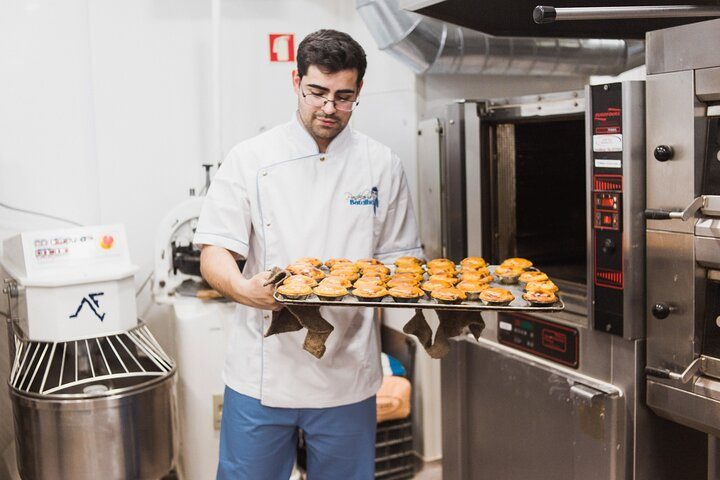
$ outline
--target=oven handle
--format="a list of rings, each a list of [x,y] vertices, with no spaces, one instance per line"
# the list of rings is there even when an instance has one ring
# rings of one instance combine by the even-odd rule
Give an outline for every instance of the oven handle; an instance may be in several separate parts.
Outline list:
[[[645,218],[649,220],[660,220],[679,219],[685,221],[692,217],[696,212],[705,207],[707,200],[705,196],[701,196],[696,198],[691,204],[681,211],[669,211],[654,209],[645,209]]]
[[[681,373],[676,373],[669,370],[652,367],[646,367],[645,369],[646,375],[653,376],[659,378],[670,379],[678,381],[684,384],[689,382],[697,372],[701,370],[703,363],[703,357],[698,357]]]
[[[715,17],[720,16],[720,7],[697,5],[663,5],[659,6],[629,6],[607,7],[566,7],[536,6],[533,12],[533,19],[536,24],[542,24],[570,20],[608,20],[645,18],[668,18],[691,17]]]

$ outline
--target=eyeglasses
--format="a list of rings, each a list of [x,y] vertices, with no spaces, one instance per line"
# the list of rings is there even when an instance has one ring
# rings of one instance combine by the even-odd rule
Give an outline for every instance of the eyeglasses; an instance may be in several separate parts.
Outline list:
[[[316,108],[323,108],[328,103],[332,103],[335,109],[342,111],[352,111],[359,105],[359,101],[356,99],[352,99],[337,98],[333,100],[329,99],[322,95],[311,92],[306,94],[301,86],[300,90],[305,101],[309,105]]]

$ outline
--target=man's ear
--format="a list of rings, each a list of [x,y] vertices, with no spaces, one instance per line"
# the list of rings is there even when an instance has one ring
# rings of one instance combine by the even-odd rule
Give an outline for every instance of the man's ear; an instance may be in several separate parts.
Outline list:
[[[364,80],[361,80],[358,85],[357,97],[358,96],[359,96],[363,86],[364,82]]]
[[[297,70],[293,70],[292,73],[293,88],[296,94],[298,94],[299,90],[299,86],[300,84],[301,78],[298,73]]]

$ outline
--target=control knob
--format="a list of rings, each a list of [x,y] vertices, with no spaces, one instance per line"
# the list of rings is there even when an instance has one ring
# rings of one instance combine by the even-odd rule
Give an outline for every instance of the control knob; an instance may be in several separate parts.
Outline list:
[[[606,255],[611,255],[615,252],[616,248],[615,244],[612,239],[608,238],[604,239],[601,245],[601,251]]]
[[[668,145],[659,145],[655,147],[653,154],[656,160],[663,162],[670,160],[674,156],[674,151],[672,147]]]
[[[661,320],[667,318],[671,312],[671,307],[665,303],[660,302],[655,304],[654,304],[651,311],[654,317]]]

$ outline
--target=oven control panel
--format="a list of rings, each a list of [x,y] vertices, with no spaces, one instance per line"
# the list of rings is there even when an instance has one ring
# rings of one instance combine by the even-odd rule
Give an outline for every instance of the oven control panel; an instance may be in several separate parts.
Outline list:
[[[624,176],[623,153],[624,147],[622,83],[591,86],[590,114],[592,141],[590,169],[592,173],[591,180],[590,207],[591,243],[593,263],[590,267],[594,302],[593,308],[594,328],[612,334],[623,335],[623,292],[625,284],[625,274],[623,266],[623,226]]]
[[[498,313],[498,339],[499,343],[575,368],[579,366],[579,343],[578,330],[534,317],[522,314],[516,314]]]

